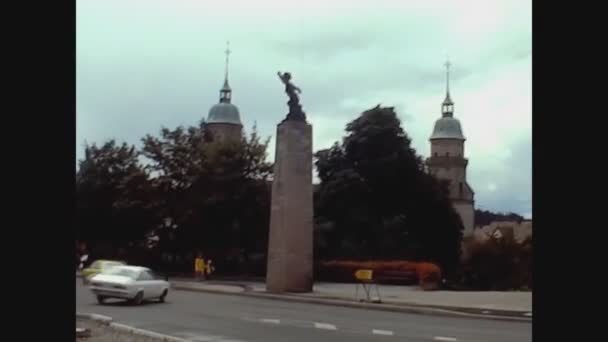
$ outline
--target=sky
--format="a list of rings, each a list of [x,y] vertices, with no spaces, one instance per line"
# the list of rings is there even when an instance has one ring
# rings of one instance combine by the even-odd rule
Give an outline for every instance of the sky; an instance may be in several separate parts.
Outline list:
[[[466,141],[465,154],[469,160],[467,178],[475,193],[475,206],[484,210],[516,212],[527,217],[532,217],[532,128],[532,53],[531,0],[359,0],[231,0],[77,0],[77,118],[76,147],[77,159],[83,158],[85,143],[101,143],[111,138],[140,146],[141,138],[147,134],[157,135],[161,128],[194,125],[207,116],[209,108],[217,102],[224,77],[226,41],[230,41],[229,81],[233,92],[231,102],[238,106],[246,133],[256,124],[261,135],[270,137],[269,160],[273,161],[276,126],[287,113],[286,96],[276,71],[291,71],[294,83],[302,89],[301,102],[313,129],[313,150],[328,148],[343,136],[345,125],[366,110],[379,104],[394,107],[417,152],[429,156],[429,138],[435,121],[441,116],[441,103],[445,96],[445,61],[450,60],[450,91],[455,115],[461,122]]]

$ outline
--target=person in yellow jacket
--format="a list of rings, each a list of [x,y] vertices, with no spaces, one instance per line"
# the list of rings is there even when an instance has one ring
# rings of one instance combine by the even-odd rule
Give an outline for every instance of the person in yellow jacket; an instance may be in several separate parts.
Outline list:
[[[195,259],[195,266],[194,264],[195,270],[195,274],[196,280],[200,281],[205,279],[205,262],[201,252],[200,254],[200,251]]]

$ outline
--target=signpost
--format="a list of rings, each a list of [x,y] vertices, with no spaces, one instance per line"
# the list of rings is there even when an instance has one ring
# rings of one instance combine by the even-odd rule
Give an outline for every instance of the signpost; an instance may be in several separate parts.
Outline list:
[[[363,288],[366,298],[359,301],[375,302],[377,303],[381,302],[381,300],[378,286],[373,280],[373,270],[360,269],[355,272],[355,277],[359,282],[356,286],[356,297],[358,300],[358,294],[359,284]],[[372,300],[371,296],[371,288],[375,286],[376,292],[378,297]]]

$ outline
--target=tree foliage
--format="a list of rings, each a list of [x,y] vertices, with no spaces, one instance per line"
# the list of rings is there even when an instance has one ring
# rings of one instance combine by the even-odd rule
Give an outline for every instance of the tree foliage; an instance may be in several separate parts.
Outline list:
[[[270,195],[268,181],[272,171],[272,165],[266,161],[268,140],[262,141],[255,127],[250,135],[232,143],[217,143],[206,133],[204,125],[171,129],[163,128],[158,136],[146,135],[142,140],[141,151],[125,144],[118,146],[112,140],[100,147],[87,145],[85,158],[80,161],[77,180],[78,226],[82,238],[93,243],[103,240],[132,242],[144,241],[147,233],[157,236],[160,240],[155,248],[158,252],[179,253],[201,250],[224,259],[230,254],[247,254],[264,250],[267,233],[270,209]],[[140,156],[144,162],[145,166],[138,160]]]
[[[393,109],[378,106],[364,112],[346,126],[346,134],[341,144],[336,143],[330,148],[316,153],[316,166],[321,183],[315,198],[317,256],[321,258],[357,257],[370,258],[405,258],[434,261],[445,267],[451,267],[457,262],[460,251],[460,241],[462,237],[462,224],[447,197],[447,188],[444,184],[425,172],[423,160],[411,146],[411,140],[404,131]]]
[[[272,167],[266,160],[267,140],[262,142],[255,127],[250,136],[234,143],[218,144],[205,134],[205,125],[184,129],[180,126],[174,130],[162,129],[160,137],[146,136],[143,140],[143,154],[152,161],[148,167],[157,174],[153,180],[163,199],[161,212],[165,218],[169,218],[178,228],[174,234],[180,242],[176,247],[190,249],[197,248],[216,253],[220,253],[233,249],[249,250],[253,248],[247,238],[253,230],[263,236],[262,227],[266,228],[269,212],[269,194],[266,188],[267,179],[271,173]]]
[[[485,226],[490,224],[496,221],[514,221],[519,223],[525,219],[522,216],[515,213],[500,213],[482,210],[477,208],[475,211],[475,226]]]
[[[467,243],[467,247],[470,257],[463,265],[459,284],[475,290],[495,290],[499,291],[512,290],[518,290],[524,288],[532,289],[532,237],[528,237],[521,241],[517,240],[513,234],[498,236],[491,232],[486,240],[472,240]]]
[[[149,200],[153,190],[149,181],[149,176],[138,159],[139,154],[134,146],[130,146],[125,143],[119,145],[112,139],[100,146],[94,144],[85,146],[85,158],[79,162],[79,167],[76,177],[77,213],[76,217],[78,237],[83,240],[110,241],[120,245],[141,237],[154,221],[153,208]]]

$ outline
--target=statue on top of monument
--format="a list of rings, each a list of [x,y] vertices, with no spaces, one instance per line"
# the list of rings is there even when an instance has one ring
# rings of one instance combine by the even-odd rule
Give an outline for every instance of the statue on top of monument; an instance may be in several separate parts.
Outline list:
[[[302,110],[299,100],[298,94],[301,93],[301,89],[293,84],[291,81],[291,74],[288,72],[282,73],[277,71],[277,74],[281,80],[285,85],[285,91],[289,98],[288,104],[289,108],[289,112],[285,120],[298,120],[305,121],[306,119],[305,113]]]

